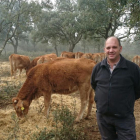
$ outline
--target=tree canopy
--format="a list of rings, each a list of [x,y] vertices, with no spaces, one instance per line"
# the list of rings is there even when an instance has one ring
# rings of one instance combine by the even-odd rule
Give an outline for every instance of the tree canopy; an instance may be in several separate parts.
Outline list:
[[[129,38],[131,34],[136,35],[137,39],[139,37],[140,29],[140,0],[120,0],[116,1],[108,0],[57,0],[54,4],[49,0],[43,0],[40,2],[34,1],[28,2],[25,0],[0,0],[0,41],[4,43],[0,51],[0,55],[7,43],[12,44],[14,48],[14,52],[17,53],[18,43],[21,40],[27,40],[31,42],[35,45],[37,42],[48,43],[53,44],[57,53],[57,44],[65,43],[69,45],[69,51],[72,52],[78,42],[79,43],[82,39],[86,40],[93,39],[105,39],[110,36],[117,35],[120,39],[125,38]],[[125,29],[125,33],[121,34],[115,34],[121,28]],[[31,38],[27,37],[30,35]]]

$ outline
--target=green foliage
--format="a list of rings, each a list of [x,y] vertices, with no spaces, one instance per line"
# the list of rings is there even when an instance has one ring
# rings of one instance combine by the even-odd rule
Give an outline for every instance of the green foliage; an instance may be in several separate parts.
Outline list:
[[[82,36],[83,31],[83,27],[80,16],[77,5],[74,1],[70,1],[66,2],[62,0],[56,1],[55,10],[47,11],[43,11],[41,15],[42,19],[39,23],[36,23],[37,27],[36,32],[33,37],[40,41],[45,42],[43,43],[49,42],[49,43],[55,40],[59,43],[62,42],[66,42],[68,43],[70,47],[69,48],[70,51],[74,51],[73,50],[75,46],[80,40]]]
[[[39,131],[39,132],[33,134],[33,137],[32,135],[31,140],[49,140],[53,138],[55,136],[54,131],[51,131],[48,133],[46,128],[44,128],[44,129]]]
[[[138,0],[129,0],[128,3],[128,7],[131,12],[130,17],[130,24],[133,28],[133,26],[137,27],[138,30],[140,26],[140,13],[139,15],[140,11],[140,1]]]
[[[72,128],[73,130],[73,125],[75,117],[74,119],[74,117],[67,107],[62,106],[62,108],[61,109],[57,109],[54,113],[54,120],[56,123],[57,125],[60,120],[61,123],[64,130],[66,128],[64,127],[69,127],[71,129]]]
[[[124,21],[121,21],[122,15],[125,15],[125,10],[121,4],[117,1],[109,0],[90,0],[86,1],[82,0],[78,0],[79,6],[79,8],[83,16],[83,18],[88,22],[85,22],[87,29],[87,31],[91,34],[96,38],[98,37],[106,39],[107,37],[112,36],[114,35],[119,26],[124,26]]]
[[[68,108],[63,106],[61,109],[57,108],[59,109],[55,110],[53,114],[55,123],[55,129],[48,132],[47,133],[47,129],[45,128],[39,132],[38,133],[34,133],[32,137],[32,140],[88,140],[88,137],[84,135],[84,133],[80,130],[82,129],[74,127],[74,120],[75,118],[72,113]]]
[[[2,49],[3,50],[8,42],[10,44],[14,47],[14,53],[17,53],[18,41],[20,40],[24,40],[28,41],[29,39],[28,37],[29,31],[30,33],[33,28],[33,22],[40,20],[40,14],[43,7],[38,3],[40,2],[35,2],[33,1],[29,3],[28,1],[24,0],[21,1],[17,0],[11,0],[13,1],[5,0],[1,0],[0,3],[0,24],[0,34],[1,38],[0,39],[3,40],[4,43]],[[47,3],[45,5],[45,1],[44,0],[44,5],[48,6],[47,5]],[[1,55],[1,50],[0,53]],[[48,2],[50,1],[46,1]],[[27,33],[28,31],[28,35]],[[34,18],[34,21],[33,20]]]
[[[0,0],[0,40],[4,44],[1,46],[2,52],[8,42],[10,44],[14,47],[14,53],[17,53],[17,49],[20,41],[24,40],[27,44],[26,49],[31,51],[36,49],[27,49],[30,45],[35,47],[39,42],[47,44],[51,44],[50,46],[54,47],[54,48],[58,53],[57,46],[62,43],[66,43],[69,44],[69,51],[72,51],[83,37],[87,43],[89,39],[102,38],[106,39],[107,37],[115,35],[117,30],[118,29],[123,27],[128,28],[127,34],[116,35],[121,38],[128,37],[130,33],[129,30],[131,27],[136,34],[139,32],[140,22],[140,0],[120,0],[116,1],[112,0],[76,0],[78,1],[72,0],[56,0],[54,5],[48,0],[44,0],[40,3],[37,1],[31,1],[29,2],[25,0],[20,1],[16,0],[8,1],[10,0]],[[1,55],[1,49],[0,52]]]
[[[77,130],[74,126],[74,122],[75,118],[70,110],[66,107],[62,106],[62,108],[61,109],[57,109],[54,113],[54,119],[56,123],[56,135],[55,137],[61,140],[78,140],[82,139],[81,140],[85,138],[83,136],[85,135],[80,131],[81,130],[77,128]],[[61,127],[58,127],[58,123],[61,123]]]
[[[4,83],[5,85],[0,87],[0,104],[4,105],[9,104],[9,101],[11,104],[11,98],[17,95],[18,92],[22,85],[22,83],[18,82],[20,83],[13,83],[6,81],[5,80],[5,84],[3,81],[3,85]]]
[[[11,116],[11,118],[13,122],[13,126],[11,132],[9,134],[8,140],[9,140],[13,139],[18,140],[19,136],[18,133],[19,135],[20,129],[19,124],[19,120],[15,113],[14,112]]]

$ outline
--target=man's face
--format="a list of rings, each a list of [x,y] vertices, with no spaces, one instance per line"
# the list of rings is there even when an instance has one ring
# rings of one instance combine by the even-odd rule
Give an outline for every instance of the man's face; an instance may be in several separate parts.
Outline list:
[[[112,38],[107,39],[107,41],[106,41],[104,50],[106,54],[108,60],[114,62],[115,62],[119,61],[120,57],[120,53],[122,50],[122,46],[119,46],[119,42],[118,41],[115,37],[110,37]]]

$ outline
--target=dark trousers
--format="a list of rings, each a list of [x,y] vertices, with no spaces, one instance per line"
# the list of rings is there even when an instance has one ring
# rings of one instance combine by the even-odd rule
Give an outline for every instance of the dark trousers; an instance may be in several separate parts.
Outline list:
[[[117,117],[115,116],[103,115],[98,112],[96,112],[97,120],[98,125],[99,129],[102,139],[103,140],[136,140],[135,122],[135,118],[133,114],[131,114],[124,118]]]

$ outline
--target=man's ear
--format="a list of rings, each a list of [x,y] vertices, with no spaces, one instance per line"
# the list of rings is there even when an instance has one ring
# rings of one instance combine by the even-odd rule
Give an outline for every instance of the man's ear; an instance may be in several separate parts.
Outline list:
[[[120,53],[122,50],[122,46],[120,46]]]

